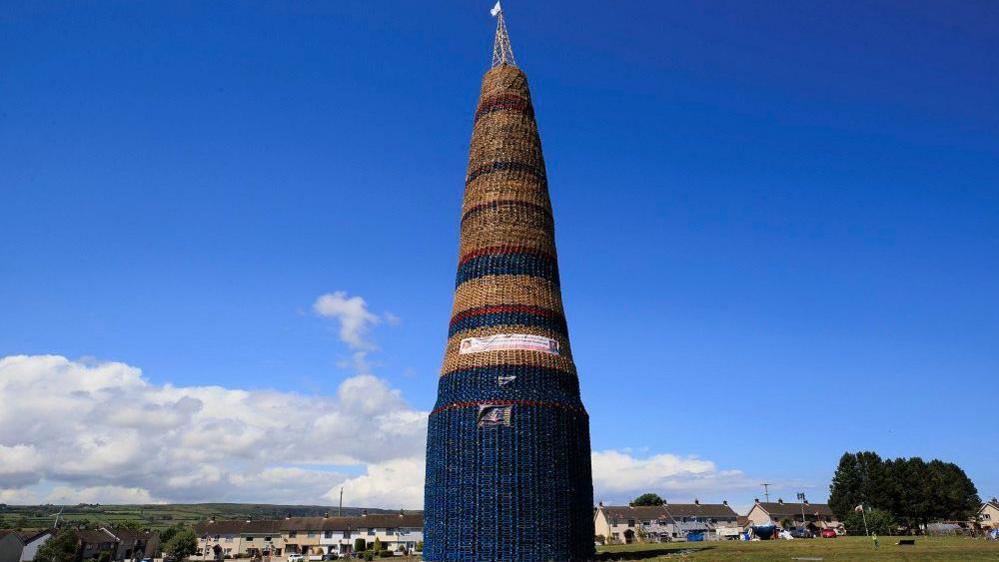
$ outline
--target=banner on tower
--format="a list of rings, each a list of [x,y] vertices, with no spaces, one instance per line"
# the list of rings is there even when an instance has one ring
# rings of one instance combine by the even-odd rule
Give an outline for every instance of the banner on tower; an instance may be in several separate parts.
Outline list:
[[[508,405],[492,405],[486,404],[480,406],[478,416],[478,423],[479,427],[496,426],[510,426],[512,414],[512,406]]]
[[[558,355],[560,354],[559,341],[542,336],[527,334],[497,334],[491,336],[466,338],[461,341],[459,348],[459,354],[466,354],[492,351],[513,350],[536,351]]]

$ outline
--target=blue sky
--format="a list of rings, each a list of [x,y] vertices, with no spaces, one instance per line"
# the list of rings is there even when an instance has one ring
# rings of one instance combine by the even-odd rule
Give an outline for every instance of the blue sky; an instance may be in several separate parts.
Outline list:
[[[566,309],[595,451],[615,452],[636,471],[632,489],[597,489],[598,498],[618,501],[647,486],[678,500],[695,496],[748,504],[766,479],[787,499],[801,488],[820,500],[841,453],[871,448],[886,456],[937,457],[961,463],[986,497],[999,494],[999,428],[989,422],[999,367],[999,66],[999,7],[993,2],[853,2],[844,4],[709,2],[510,2],[505,5],[515,53],[531,84],[550,175]],[[292,4],[262,2],[7,2],[0,18],[0,217],[0,355],[61,355],[85,371],[116,361],[135,368],[156,388],[272,390],[286,399],[288,416],[309,416],[346,381],[371,374],[415,413],[431,408],[446,335],[457,255],[457,229],[471,123],[481,75],[488,67],[494,23],[485,2],[343,2]],[[64,487],[97,494],[115,482],[43,471],[27,461],[38,478],[0,479],[13,501]],[[316,314],[316,298],[339,291],[365,300],[364,345],[351,345],[338,330],[345,317]],[[356,476],[386,457],[296,460],[293,454],[281,461],[253,461],[253,471],[308,467]],[[43,438],[27,425],[16,434],[0,432],[0,445],[24,458]],[[663,480],[654,460],[668,454],[713,463]],[[219,499],[224,493],[207,486],[197,494],[151,493],[152,499]],[[245,460],[222,458],[211,463],[237,468]]]

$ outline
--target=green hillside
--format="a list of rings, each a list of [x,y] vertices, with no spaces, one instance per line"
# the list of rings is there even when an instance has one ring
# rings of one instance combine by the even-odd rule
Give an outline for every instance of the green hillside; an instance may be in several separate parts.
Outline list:
[[[98,504],[79,504],[70,506],[48,505],[26,506],[0,504],[0,528],[42,528],[52,526],[61,510],[60,520],[93,527],[101,525],[117,525],[128,522],[136,522],[141,528],[162,529],[181,523],[189,525],[214,515],[217,519],[271,519],[289,516],[321,516],[325,514],[338,515],[338,510],[336,506],[217,503],[197,504],[104,505]],[[343,515],[359,515],[363,508],[355,507],[343,507]],[[394,510],[368,509],[369,513],[386,513]]]

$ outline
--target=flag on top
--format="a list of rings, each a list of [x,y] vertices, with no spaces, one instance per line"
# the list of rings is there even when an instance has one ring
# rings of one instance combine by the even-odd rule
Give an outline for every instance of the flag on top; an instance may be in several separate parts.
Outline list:
[[[495,17],[502,12],[500,1],[498,0],[493,8],[490,10],[491,16]]]

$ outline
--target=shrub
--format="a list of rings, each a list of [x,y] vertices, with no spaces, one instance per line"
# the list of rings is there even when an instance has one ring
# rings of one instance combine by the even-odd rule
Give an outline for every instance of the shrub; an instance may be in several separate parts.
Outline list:
[[[422,552],[423,550],[424,545],[423,541],[418,541],[416,544],[416,551],[418,551]]]
[[[356,538],[354,544],[354,552],[362,552],[366,550],[366,542],[364,538]]]
[[[391,550],[385,549],[383,549],[378,551],[378,556],[382,558],[390,557],[394,556]]]
[[[596,543],[603,545],[606,543],[606,539],[604,535],[598,534],[599,535],[595,535],[594,539]]]
[[[371,562],[374,558],[374,554],[370,551],[365,551],[363,555],[363,559],[368,562]]]

